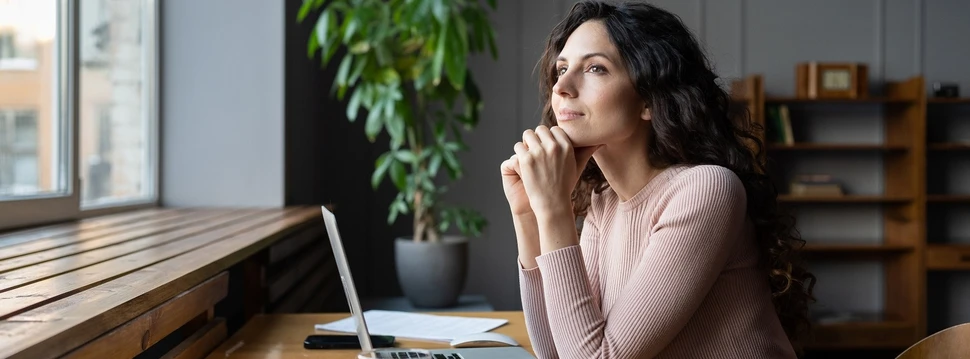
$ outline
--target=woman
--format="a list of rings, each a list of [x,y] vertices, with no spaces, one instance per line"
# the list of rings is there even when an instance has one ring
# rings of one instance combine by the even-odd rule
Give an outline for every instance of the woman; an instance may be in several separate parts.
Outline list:
[[[513,146],[515,154],[501,165],[504,187],[513,216],[518,245],[523,308],[530,337],[539,358],[791,358],[796,356],[798,336],[805,326],[814,277],[795,263],[795,248],[802,244],[789,221],[776,211],[777,194],[761,161],[762,145],[745,121],[733,122],[727,93],[716,84],[716,77],[696,40],[676,16],[645,3],[612,4],[590,1],[577,4],[551,34],[540,63],[542,95],[546,98],[541,127],[524,132],[522,141]],[[585,216],[581,238],[577,235],[576,216]]]

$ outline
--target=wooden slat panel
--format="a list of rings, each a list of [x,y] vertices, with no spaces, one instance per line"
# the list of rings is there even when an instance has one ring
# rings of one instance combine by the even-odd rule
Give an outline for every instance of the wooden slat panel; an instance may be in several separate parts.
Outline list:
[[[298,254],[305,250],[307,246],[317,243],[325,233],[325,226],[321,225],[319,226],[311,227],[273,246],[269,250],[269,263],[271,266],[276,263],[287,262],[291,256]]]
[[[299,312],[306,313],[311,313],[330,312],[335,310],[331,303],[333,302],[335,296],[339,296],[339,302],[346,304],[345,295],[342,290],[342,285],[338,277],[335,277],[331,280],[326,280],[318,290],[315,290],[315,294],[303,307],[299,309]],[[335,267],[331,270],[336,272]]]
[[[154,309],[138,317],[68,354],[66,358],[78,359],[85,358],[95,359],[106,358],[128,358],[136,356],[202,313],[204,313],[227,295],[228,291],[228,273],[224,272],[217,276],[162,304]],[[63,348],[67,350],[72,348]]]
[[[86,289],[105,281],[113,279],[135,270],[196,250],[208,244],[236,236],[243,235],[264,226],[279,222],[286,216],[283,212],[275,211],[261,212],[251,220],[215,229],[211,231],[191,236],[157,247],[113,259],[47,279],[9,290],[0,294],[0,319],[2,319]],[[8,277],[3,282],[5,286],[20,279]],[[213,253],[211,259],[220,258],[218,253]]]
[[[155,234],[169,229],[173,225],[177,225],[187,218],[200,215],[197,211],[179,211],[168,214],[164,217],[159,218],[153,217],[146,220],[82,232],[76,235],[42,239],[3,248],[0,248],[0,260],[16,257],[63,246],[81,243],[106,236],[121,233],[131,237]]]
[[[298,312],[309,300],[315,293],[316,290],[320,290],[328,280],[335,281],[339,281],[338,277],[335,272],[326,270],[331,265],[325,262],[324,265],[321,265],[311,271],[300,281],[299,285],[295,287],[278,301],[273,311],[276,312]]]
[[[164,359],[201,359],[222,343],[227,337],[227,330],[225,320],[221,318],[217,318],[189,337],[161,358]]]
[[[88,231],[105,227],[133,222],[149,218],[156,218],[175,214],[180,210],[167,208],[153,208],[148,209],[98,217],[79,220],[66,223],[47,226],[30,229],[17,230],[0,235],[0,248],[40,239],[56,237],[74,234],[83,231]]]
[[[255,213],[254,211],[226,211],[224,212],[206,212],[180,223],[174,223],[168,227],[169,232],[165,232],[145,237],[134,237],[127,233],[122,233],[84,242],[60,247],[0,261],[0,274],[9,271],[46,262],[44,265],[55,267],[62,272],[82,267],[81,262],[93,264],[92,260],[100,259],[105,260],[146,248],[163,244],[176,239],[199,232],[208,228]],[[48,262],[62,257],[66,261],[70,261],[71,265],[63,265],[52,262]],[[6,286],[0,285],[0,292]],[[113,257],[104,252],[112,252]],[[17,277],[12,272],[8,276]],[[83,258],[79,258],[83,252]]]
[[[318,207],[287,210],[284,219],[262,225],[182,255],[130,273],[122,278],[109,281],[49,304],[37,308],[0,322],[0,357],[25,358],[50,357],[62,355],[64,347],[76,347],[94,338],[100,333],[115,327],[156,306],[167,299],[226,269],[312,221],[322,220]]]
[[[316,246],[311,248],[302,256],[293,260],[292,264],[283,272],[278,273],[269,279],[268,297],[271,302],[278,300],[280,296],[287,292],[296,284],[306,279],[306,275],[321,267],[321,266],[332,251],[322,246]]]

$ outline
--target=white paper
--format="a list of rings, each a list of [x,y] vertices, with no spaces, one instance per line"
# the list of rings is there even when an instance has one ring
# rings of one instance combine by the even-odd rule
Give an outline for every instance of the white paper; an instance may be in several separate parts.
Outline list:
[[[448,342],[457,337],[469,334],[486,332],[508,323],[506,319],[479,318],[437,315],[395,311],[369,310],[364,312],[365,321],[370,335],[389,335],[404,339],[427,340]],[[355,322],[351,316],[334,322],[314,325],[316,330],[327,330],[339,332],[356,333]]]

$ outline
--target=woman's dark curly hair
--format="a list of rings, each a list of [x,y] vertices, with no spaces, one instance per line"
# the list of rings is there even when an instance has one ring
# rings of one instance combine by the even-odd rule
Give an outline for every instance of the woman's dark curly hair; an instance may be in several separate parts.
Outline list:
[[[809,329],[808,313],[815,277],[798,264],[797,252],[804,244],[794,227],[794,218],[777,207],[777,191],[769,177],[760,136],[761,126],[754,123],[745,109],[732,107],[729,94],[716,83],[718,76],[714,73],[704,52],[692,34],[677,16],[649,4],[638,2],[615,4],[598,1],[586,1],[575,4],[564,20],[556,26],[549,37],[539,64],[541,94],[545,102],[542,117],[542,124],[553,127],[557,123],[551,104],[552,89],[557,80],[555,63],[570,34],[583,23],[590,20],[602,21],[612,42],[620,53],[636,89],[651,111],[648,157],[652,166],[660,168],[681,164],[710,164],[729,168],[740,178],[746,191],[748,216],[753,222],[761,252],[761,262],[772,291],[774,306],[786,333],[796,350],[801,351],[800,339]],[[599,193],[609,186],[595,161],[590,159],[572,196],[576,216],[586,215],[592,192]]]

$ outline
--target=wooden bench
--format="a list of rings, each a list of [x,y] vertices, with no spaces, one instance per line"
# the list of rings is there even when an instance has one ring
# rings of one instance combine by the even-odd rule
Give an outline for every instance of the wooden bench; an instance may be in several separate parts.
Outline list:
[[[165,358],[198,358],[204,356],[223,341],[227,334],[226,320],[214,316],[216,306],[231,290],[230,272],[241,273],[247,278],[242,281],[244,320],[263,311],[269,302],[285,295],[299,302],[316,293],[294,294],[296,288],[285,293],[278,287],[297,288],[292,285],[268,285],[266,279],[268,262],[293,258],[294,253],[321,235],[322,222],[319,206],[266,209],[150,209],[89,219],[0,235],[0,357],[25,358],[71,357],[76,358],[133,357],[152,347],[173,333],[180,333],[185,340],[171,348]],[[273,276],[285,279],[297,270],[278,270]],[[314,275],[320,287],[328,276],[323,273]],[[273,252],[269,248],[285,239],[289,242]],[[268,292],[276,286],[275,298]],[[312,263],[297,268],[305,271]],[[326,256],[315,254],[314,261]]]

